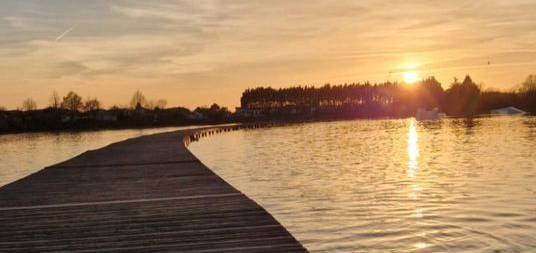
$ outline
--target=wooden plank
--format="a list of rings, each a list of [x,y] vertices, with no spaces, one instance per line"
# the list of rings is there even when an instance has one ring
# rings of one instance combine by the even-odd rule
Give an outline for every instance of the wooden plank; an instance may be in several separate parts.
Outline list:
[[[88,152],[0,188],[0,252],[24,252],[28,251],[53,252],[222,252],[308,252],[295,238],[264,209],[228,184],[200,162],[188,151],[183,142],[189,136],[195,136],[205,131],[218,132],[223,130],[189,130],[146,136],[113,144],[98,150]]]

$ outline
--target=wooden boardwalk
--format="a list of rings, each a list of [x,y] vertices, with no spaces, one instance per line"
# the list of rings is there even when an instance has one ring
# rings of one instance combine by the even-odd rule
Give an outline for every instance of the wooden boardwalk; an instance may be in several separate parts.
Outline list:
[[[188,151],[184,144],[202,135],[231,129],[217,129],[187,130],[141,137],[113,144],[98,150],[86,152],[75,158],[47,168],[30,176],[0,188],[0,252],[154,252],[308,252],[274,218],[261,207],[217,176]]]

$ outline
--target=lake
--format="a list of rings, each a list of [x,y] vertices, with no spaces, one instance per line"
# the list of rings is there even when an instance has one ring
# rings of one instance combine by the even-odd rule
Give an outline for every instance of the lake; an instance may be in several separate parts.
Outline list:
[[[229,132],[204,138],[190,145],[190,149],[207,165],[227,181],[263,206],[312,252],[490,252],[536,252],[536,117],[497,117],[468,120],[449,119],[435,122],[419,122],[412,119],[396,120],[360,120],[308,123],[269,128]],[[184,128],[157,128],[155,129],[114,130],[62,133],[36,133],[0,135],[0,186],[91,149],[95,149],[123,139]]]
[[[36,172],[42,169],[46,166],[52,165],[71,158],[88,150],[94,150],[119,141],[131,138],[162,132],[191,128],[193,127],[166,127],[164,128],[132,129],[122,130],[83,131],[77,132],[43,132],[0,135],[0,186],[7,184]]]
[[[190,146],[194,154],[224,179],[263,206],[312,252],[536,252],[536,117],[496,117],[470,120],[451,119],[433,122],[418,122],[412,119],[396,120],[358,120],[301,124],[262,129],[237,131],[204,138]]]

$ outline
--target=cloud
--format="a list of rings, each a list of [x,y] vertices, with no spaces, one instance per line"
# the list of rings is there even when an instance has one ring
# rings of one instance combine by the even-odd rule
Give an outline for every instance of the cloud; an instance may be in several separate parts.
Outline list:
[[[92,82],[122,80],[126,83],[156,83],[163,80],[167,83],[201,83],[215,87],[231,85],[237,89],[258,81],[283,83],[316,80],[329,81],[329,79],[345,81],[367,78],[381,81],[389,71],[404,63],[415,62],[432,65],[439,70],[478,66],[486,63],[488,58],[510,70],[517,64],[531,64],[529,51],[534,47],[536,24],[532,15],[536,10],[536,3],[532,0],[518,0],[506,1],[494,0],[468,2],[464,0],[439,1],[419,0],[342,0],[336,1],[314,0],[301,1],[275,0],[270,1],[254,0],[157,0],[153,1],[121,0],[47,0],[2,0],[0,6],[0,54],[2,58],[0,74],[6,78],[52,84],[62,79]],[[69,28],[76,24],[76,31],[71,33]],[[507,77],[513,82],[516,77],[512,74]],[[223,80],[233,80],[223,84]]]
[[[59,78],[67,76],[77,75],[85,72],[89,70],[89,68],[81,63],[80,62],[70,61],[65,61],[63,62],[55,63],[53,69],[56,71],[52,71],[47,74],[49,74],[51,78]]]
[[[536,64],[536,50],[531,51],[511,51],[503,52],[487,55],[478,56],[474,57],[462,57],[457,59],[444,61],[440,61],[428,63],[422,67],[433,70],[450,69],[463,69],[478,68],[487,67],[485,68],[494,67],[517,66],[519,65]]]
[[[408,25],[402,28],[402,29],[407,30],[426,29],[431,28],[435,28],[441,25],[449,23],[449,20],[445,19],[439,19],[441,20],[425,21],[420,21],[416,23]]]

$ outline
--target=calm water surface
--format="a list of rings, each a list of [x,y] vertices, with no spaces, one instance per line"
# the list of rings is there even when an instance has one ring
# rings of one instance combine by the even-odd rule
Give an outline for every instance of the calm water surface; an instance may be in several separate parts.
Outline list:
[[[191,127],[170,127],[168,128],[136,129],[132,130],[111,130],[95,131],[75,132],[41,133],[31,133],[0,135],[0,186],[4,185],[38,171],[45,167],[71,158],[86,151],[100,148],[109,144],[130,138],[156,133],[183,129]]]
[[[417,122],[413,120],[363,120],[306,124],[256,130],[240,131],[213,136],[192,144],[190,148],[201,160],[230,183],[265,207],[309,249],[315,252],[536,252],[536,118],[521,117],[485,118],[471,120],[446,120],[438,122]]]

